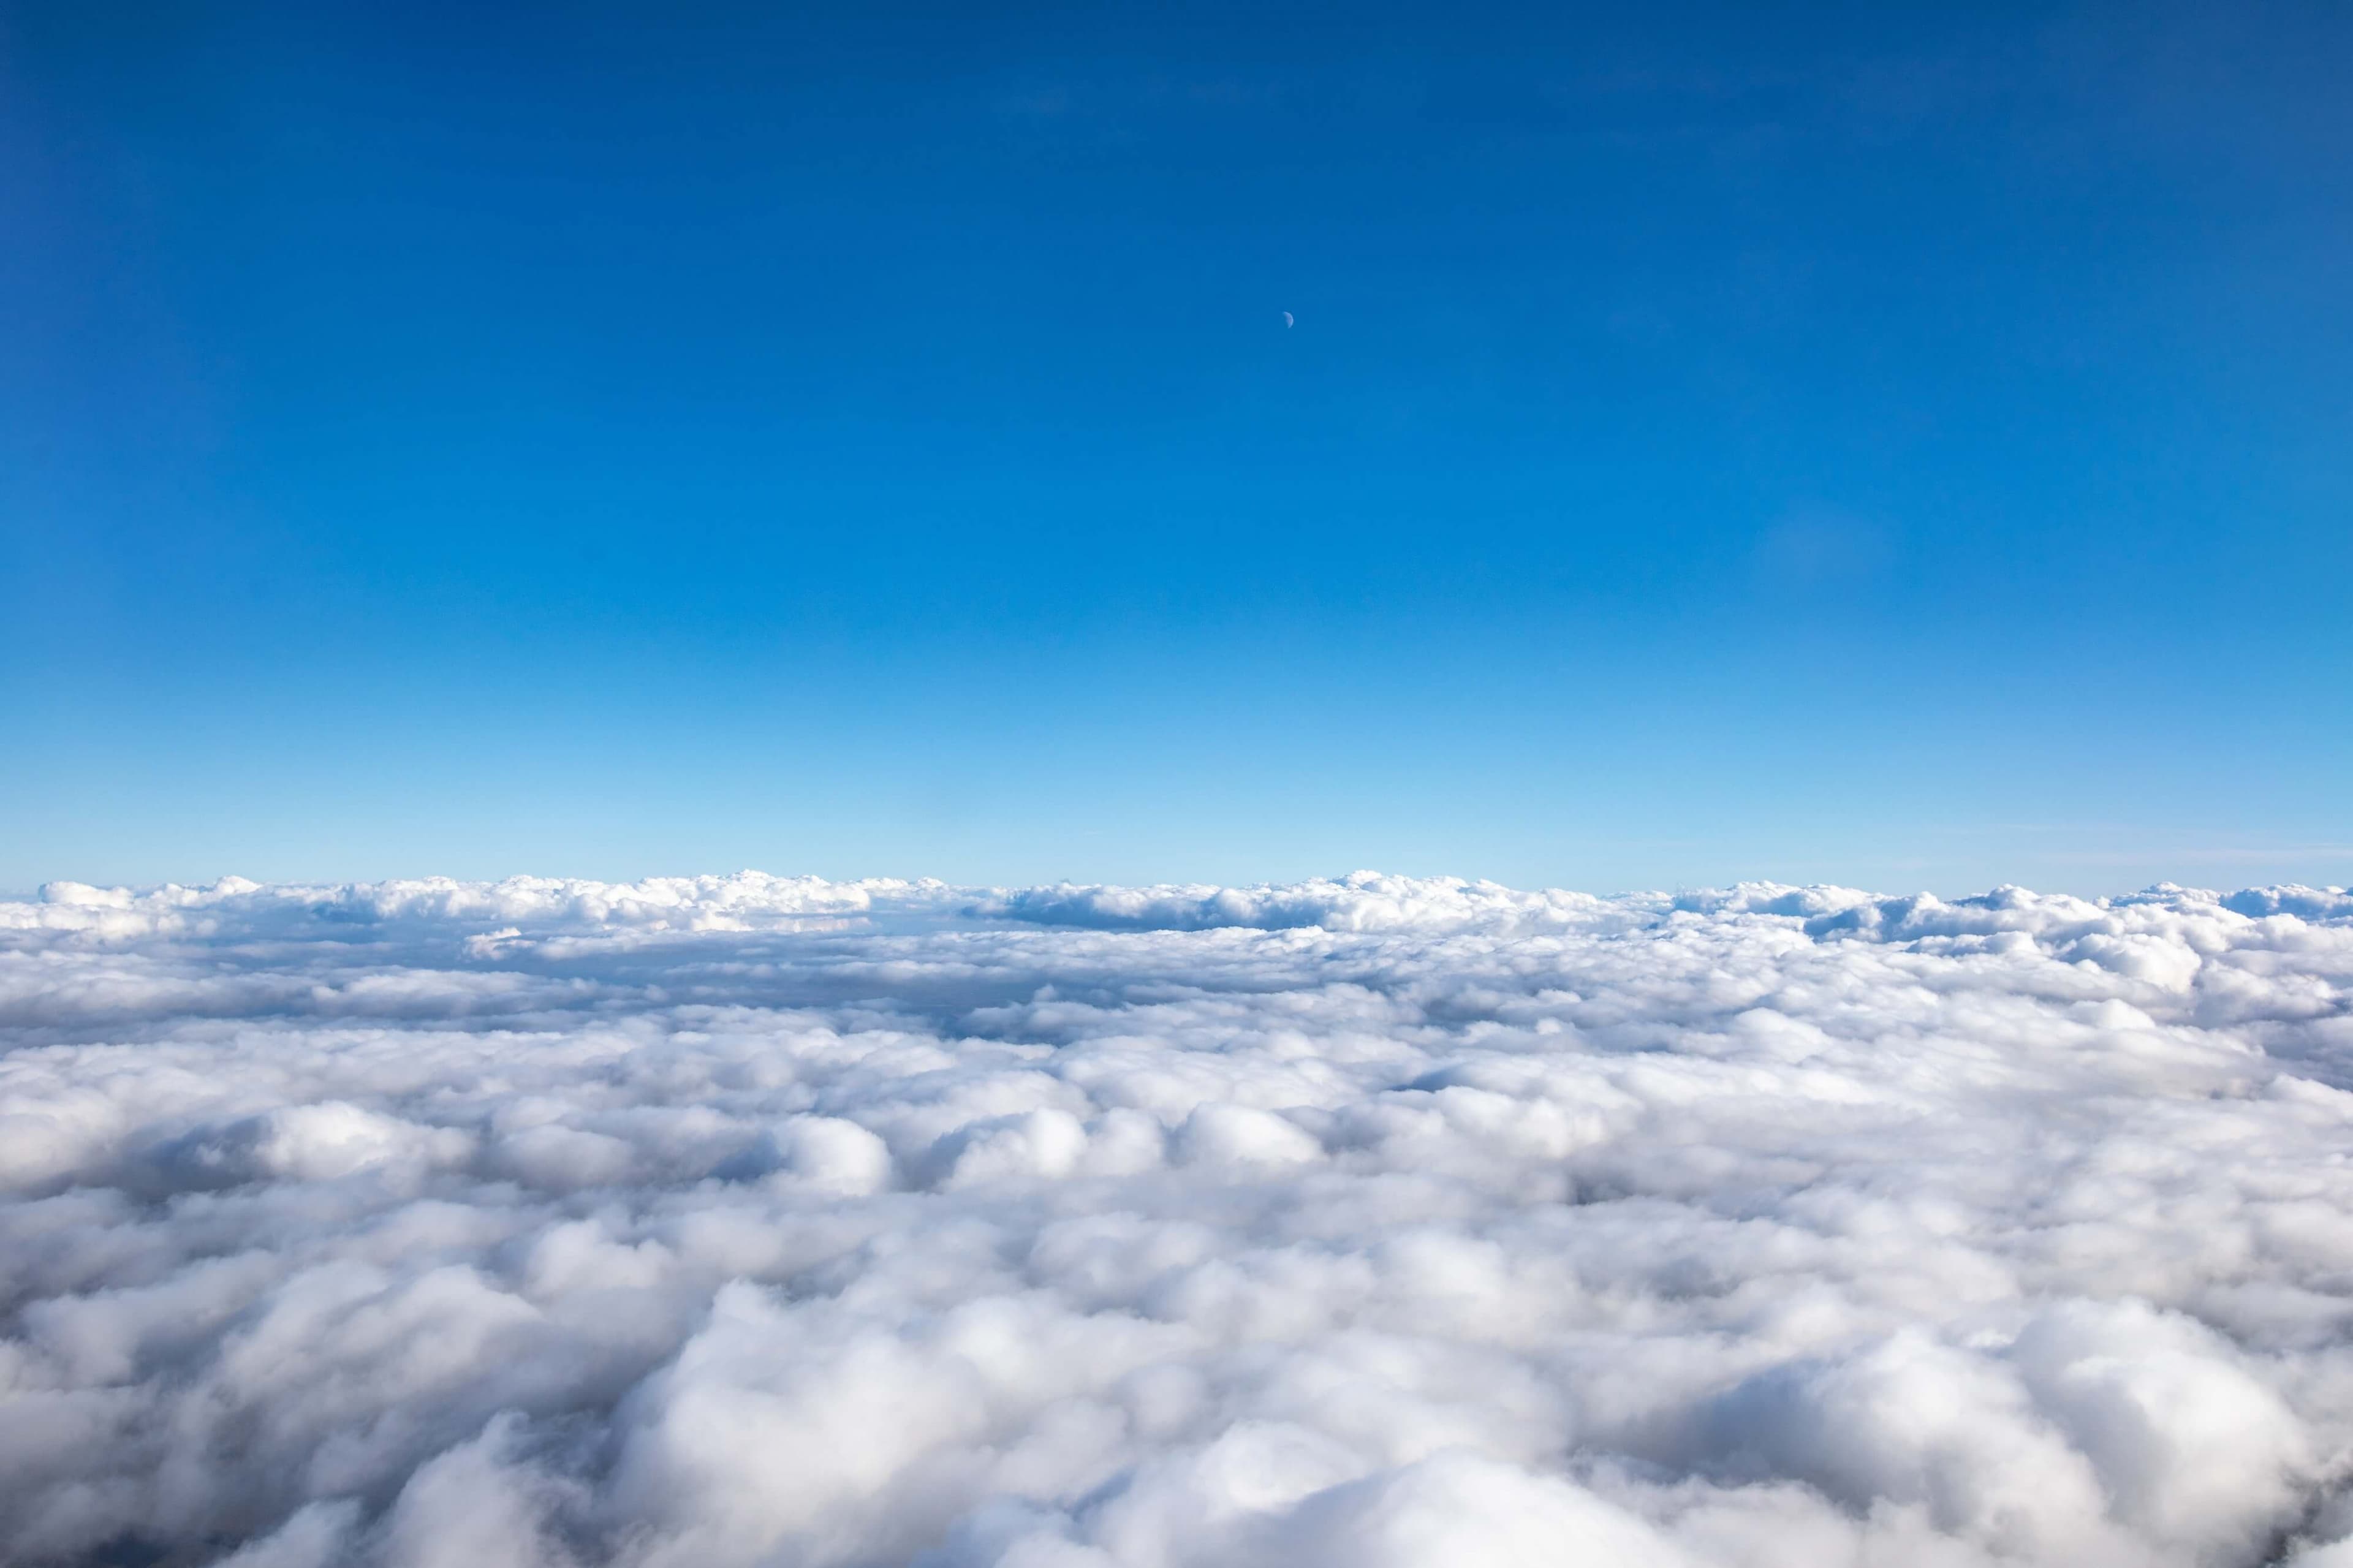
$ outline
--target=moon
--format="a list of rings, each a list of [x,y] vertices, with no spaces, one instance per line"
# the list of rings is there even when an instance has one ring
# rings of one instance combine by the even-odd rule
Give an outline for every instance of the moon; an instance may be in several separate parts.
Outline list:
[[[1281,312],[1286,329],[1292,328],[1295,322],[1292,312],[1285,310]]]

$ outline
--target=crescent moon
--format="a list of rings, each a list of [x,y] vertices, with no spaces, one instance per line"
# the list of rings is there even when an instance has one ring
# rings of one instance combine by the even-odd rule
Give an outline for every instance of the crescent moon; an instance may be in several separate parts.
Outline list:
[[[1292,328],[1295,322],[1292,312],[1285,310],[1281,313],[1285,325],[1287,329]]]

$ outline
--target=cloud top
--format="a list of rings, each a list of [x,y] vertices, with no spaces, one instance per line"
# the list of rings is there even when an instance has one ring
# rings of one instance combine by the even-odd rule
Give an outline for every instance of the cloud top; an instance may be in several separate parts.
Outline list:
[[[2353,898],[2339,889],[2158,889],[2096,901],[2002,889],[1971,900],[1767,885],[1610,898],[1368,873],[1282,886],[985,889],[744,874],[707,878],[47,890],[0,917],[0,1507],[12,1563],[740,1565],[744,1568],[1187,1568],[1230,1564],[2249,1564],[2353,1560]]]

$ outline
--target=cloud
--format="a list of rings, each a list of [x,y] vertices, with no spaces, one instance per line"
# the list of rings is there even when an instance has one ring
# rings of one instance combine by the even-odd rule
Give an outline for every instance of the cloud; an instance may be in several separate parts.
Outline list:
[[[1806,592],[1862,585],[1885,574],[1898,554],[1894,538],[1884,525],[1872,519],[1832,508],[1810,505],[1795,508],[1761,534],[1755,549],[1755,564],[1762,585],[1782,592]]]
[[[1129,888],[1062,884],[992,895],[973,905],[970,913],[1045,924],[1110,930],[1198,931],[1221,928],[1288,929],[1316,928],[1336,931],[1555,929],[1613,923],[1626,912],[1609,900],[1557,890],[1523,892],[1489,882],[1450,878],[1417,879],[1358,872],[1340,879],[1244,888],[1194,886]]]
[[[743,874],[724,878],[49,890],[0,916],[0,1503],[10,1563],[739,1565],[743,1568],[1198,1568],[1272,1564],[2248,1564],[2353,1561],[2353,897],[2339,889],[2157,889],[2098,901],[2001,889],[1974,900],[1760,885],[1609,898],[1366,873],[1286,886],[992,889]]]

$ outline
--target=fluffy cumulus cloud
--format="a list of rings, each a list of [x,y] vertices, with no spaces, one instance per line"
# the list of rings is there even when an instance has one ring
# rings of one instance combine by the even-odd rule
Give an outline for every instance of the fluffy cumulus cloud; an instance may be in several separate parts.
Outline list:
[[[1782,886],[1612,899],[1368,875],[1283,887],[986,889],[746,875],[614,885],[546,879],[125,890],[64,885],[0,910],[0,1553],[9,1564],[630,1568],[1678,1568],[2353,1564],[2353,900],[2342,889],[2156,890],[2095,903],[2007,889],[1958,902]]]

